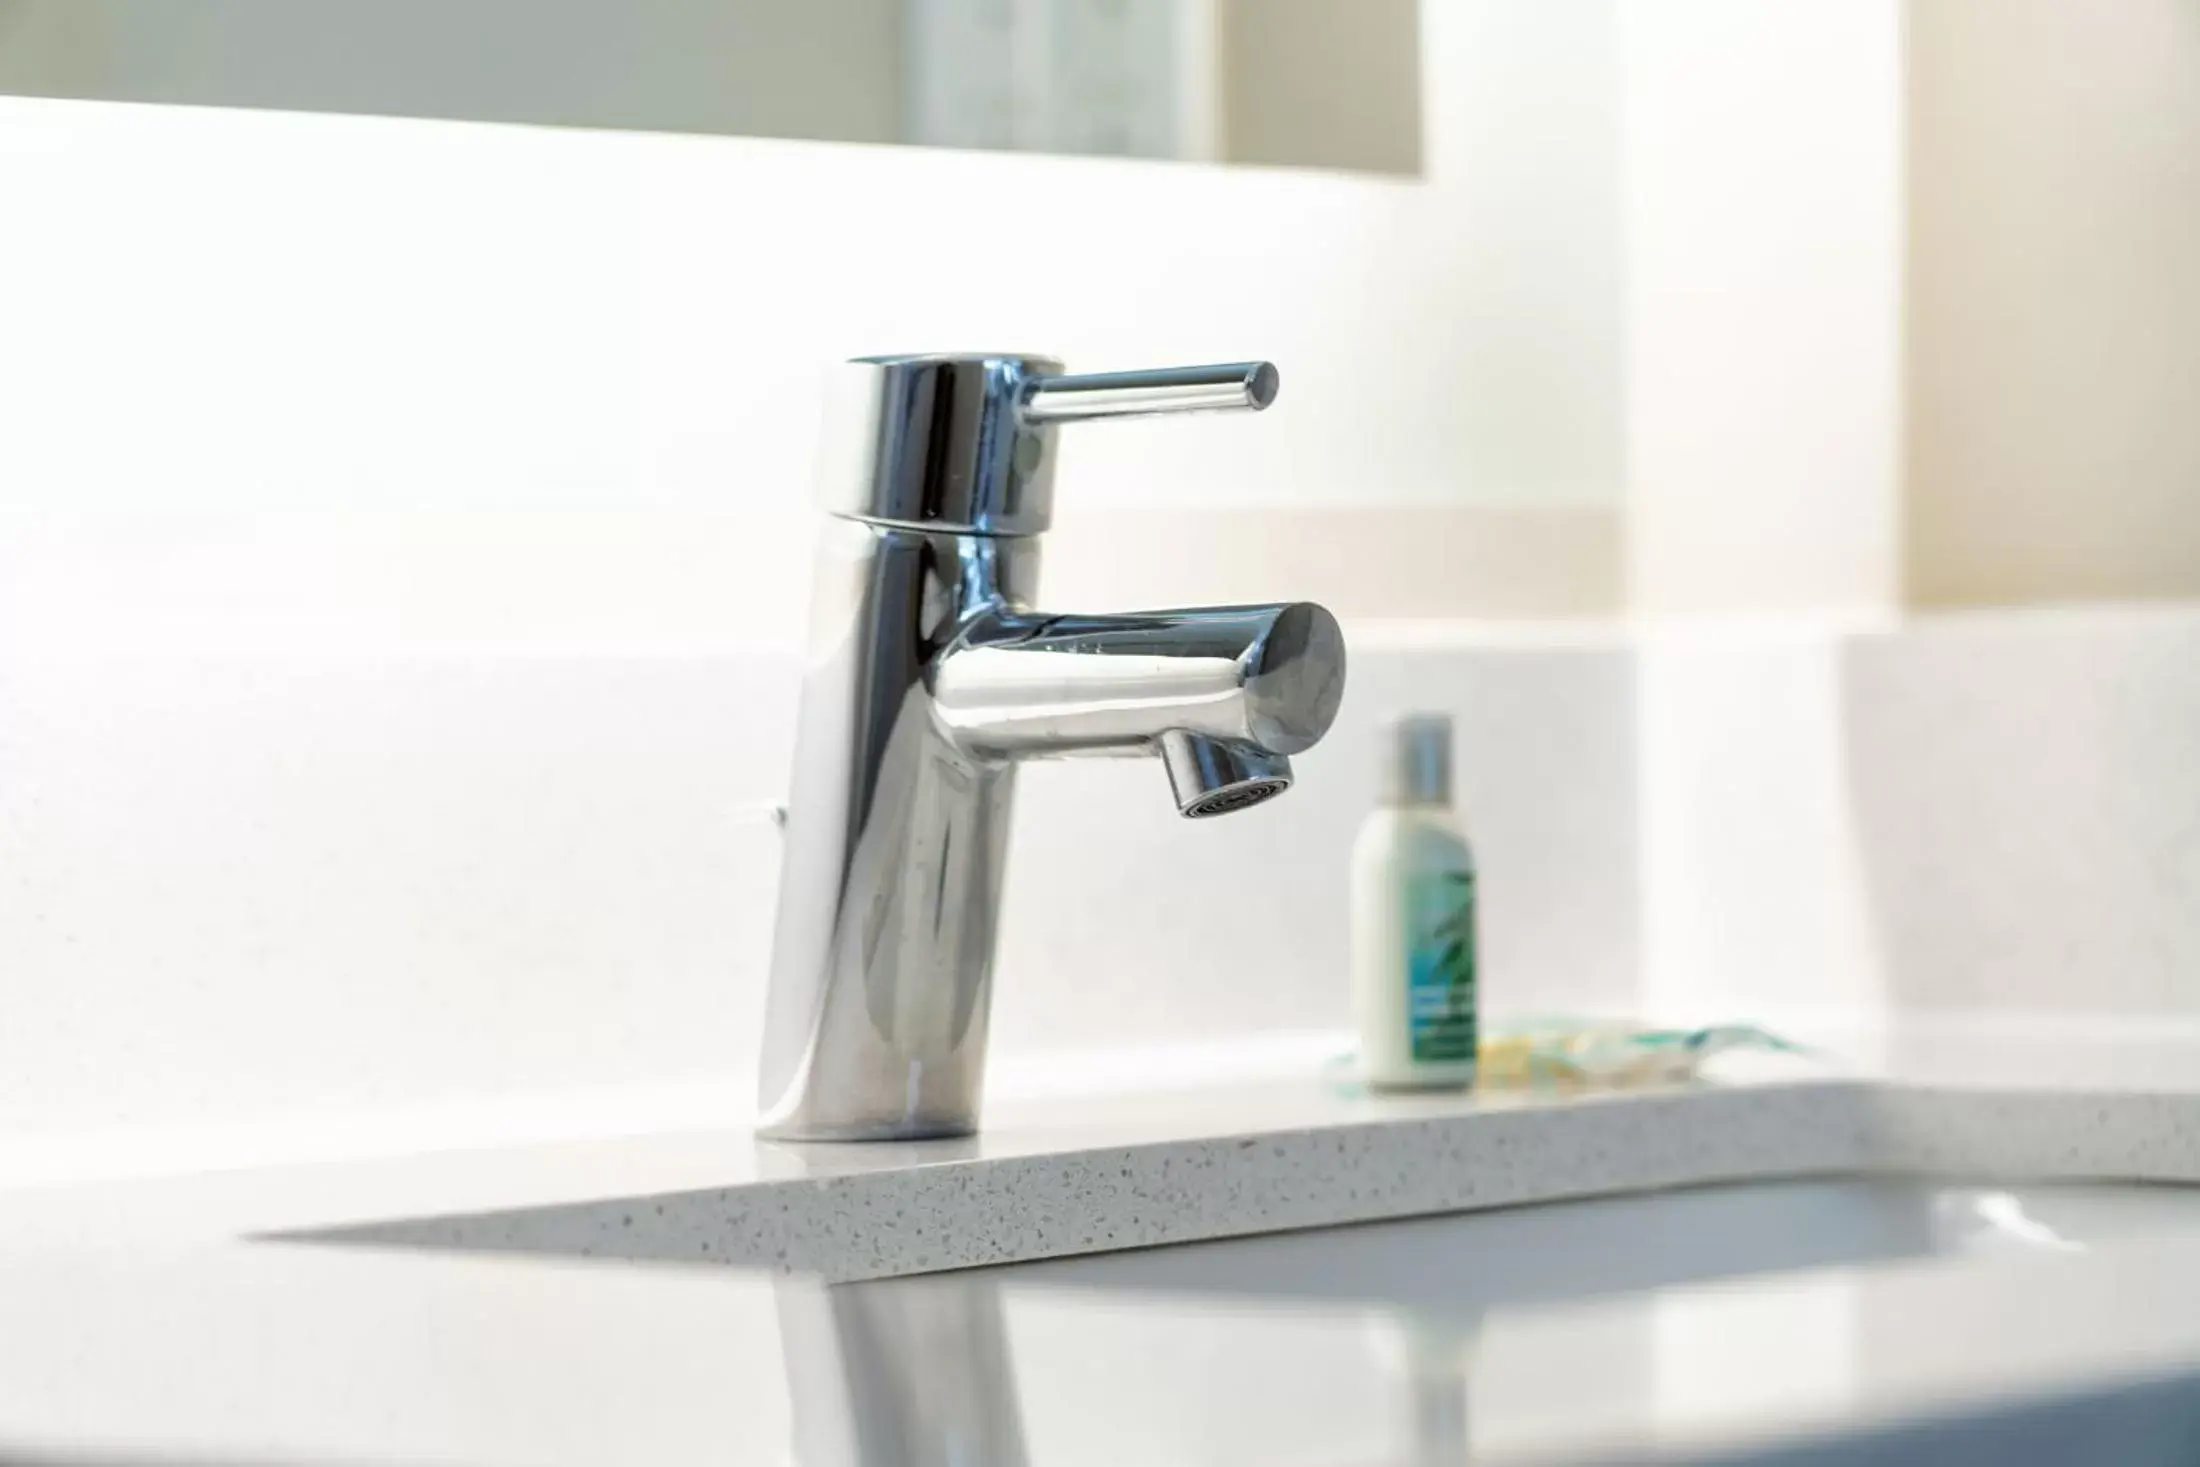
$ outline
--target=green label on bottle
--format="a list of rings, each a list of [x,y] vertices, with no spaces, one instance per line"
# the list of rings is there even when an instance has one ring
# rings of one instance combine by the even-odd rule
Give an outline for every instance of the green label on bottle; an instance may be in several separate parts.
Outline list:
[[[1408,973],[1408,1023],[1413,1061],[1472,1061],[1477,1051],[1475,880],[1473,872],[1423,872],[1407,878],[1404,891]]]

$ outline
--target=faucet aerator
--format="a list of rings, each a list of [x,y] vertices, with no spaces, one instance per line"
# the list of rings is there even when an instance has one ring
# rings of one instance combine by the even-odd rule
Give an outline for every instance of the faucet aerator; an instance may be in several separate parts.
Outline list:
[[[1248,781],[1197,799],[1184,807],[1181,813],[1188,818],[1200,818],[1232,813],[1260,804],[1286,791],[1290,786],[1287,780],[1267,779]]]
[[[1288,790],[1294,780],[1289,759],[1252,745],[1216,739],[1173,729],[1159,739],[1160,753],[1181,814],[1190,819],[1233,813],[1262,803]]]

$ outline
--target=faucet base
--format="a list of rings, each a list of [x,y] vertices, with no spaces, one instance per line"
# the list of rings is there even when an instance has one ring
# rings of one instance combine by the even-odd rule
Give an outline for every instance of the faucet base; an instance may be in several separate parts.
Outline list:
[[[909,1142],[957,1139],[977,1134],[976,1119],[963,1122],[914,1120],[906,1124],[864,1122],[853,1126],[812,1125],[799,1122],[769,1123],[759,1124],[754,1131],[756,1139],[780,1144],[874,1142]]]
[[[952,743],[935,718],[927,680],[936,652],[975,611],[1022,594],[1035,574],[1037,545],[1032,539],[939,535],[835,519],[820,538],[810,663],[802,692],[761,1068],[758,1135],[788,1141],[912,1140],[969,1134],[976,1127],[990,998],[990,974],[1015,765],[970,754]]]

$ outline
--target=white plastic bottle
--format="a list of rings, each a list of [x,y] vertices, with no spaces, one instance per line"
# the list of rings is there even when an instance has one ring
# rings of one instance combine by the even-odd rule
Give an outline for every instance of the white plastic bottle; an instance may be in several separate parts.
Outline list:
[[[1352,973],[1362,1080],[1376,1088],[1459,1087],[1473,1079],[1478,1033],[1475,861],[1451,806],[1452,728],[1448,715],[1423,713],[1398,718],[1385,731],[1381,802],[1365,821],[1355,844],[1352,872]]]

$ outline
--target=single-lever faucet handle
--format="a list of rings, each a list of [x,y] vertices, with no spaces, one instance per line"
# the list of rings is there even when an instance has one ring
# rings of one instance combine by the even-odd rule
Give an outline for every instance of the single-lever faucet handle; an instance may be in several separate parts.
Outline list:
[[[1064,374],[1057,358],[1006,354],[917,354],[856,359],[836,367],[828,382],[816,480],[817,501],[828,513],[877,525],[944,533],[1020,536],[1043,532],[1051,518],[1055,423],[1168,412],[1266,408],[1276,394],[1279,376],[1271,363],[1255,362],[1103,374]]]
[[[1041,424],[1177,412],[1265,409],[1274,399],[1280,382],[1277,369],[1267,361],[1104,373],[1039,376],[1031,379],[1020,404],[1020,416],[1025,423]]]

